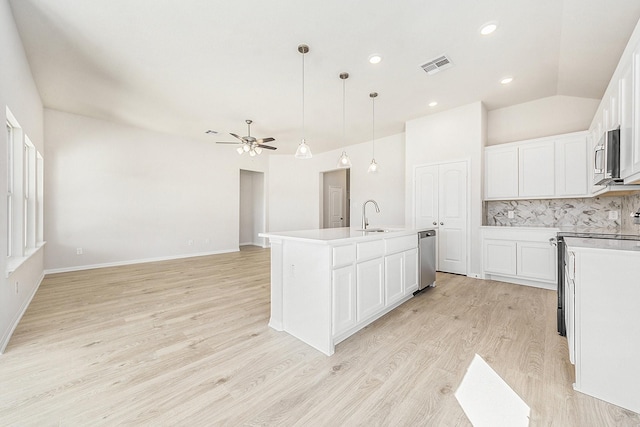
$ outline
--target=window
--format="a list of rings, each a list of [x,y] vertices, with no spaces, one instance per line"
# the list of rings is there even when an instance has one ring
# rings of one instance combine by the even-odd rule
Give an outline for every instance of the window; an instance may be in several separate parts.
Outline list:
[[[43,182],[44,160],[15,118],[7,107],[7,118],[6,122],[7,136],[7,215],[6,232],[7,240],[6,245],[8,261],[8,273],[13,271],[43,244],[43,198]]]

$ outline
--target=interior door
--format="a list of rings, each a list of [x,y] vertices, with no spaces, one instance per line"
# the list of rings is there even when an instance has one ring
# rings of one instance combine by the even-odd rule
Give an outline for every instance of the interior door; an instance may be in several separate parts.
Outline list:
[[[416,167],[415,176],[415,227],[421,229],[431,228],[436,230],[437,247],[436,269],[440,271],[461,274],[467,274],[467,252],[467,162],[456,162]]]
[[[344,227],[343,206],[343,188],[338,186],[329,186],[329,204],[330,226],[332,228]]]
[[[438,244],[438,266],[440,271],[467,275],[467,162],[439,164],[439,174],[438,197],[439,201]]]

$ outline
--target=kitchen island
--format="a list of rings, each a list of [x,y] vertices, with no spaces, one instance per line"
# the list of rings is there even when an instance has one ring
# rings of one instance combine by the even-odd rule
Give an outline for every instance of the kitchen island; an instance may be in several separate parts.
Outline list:
[[[271,315],[269,326],[279,331],[285,331],[327,355],[333,355],[335,345],[411,298],[418,287],[418,239],[416,230],[397,229],[361,231],[353,228],[334,228],[260,234],[270,239],[271,253]]]

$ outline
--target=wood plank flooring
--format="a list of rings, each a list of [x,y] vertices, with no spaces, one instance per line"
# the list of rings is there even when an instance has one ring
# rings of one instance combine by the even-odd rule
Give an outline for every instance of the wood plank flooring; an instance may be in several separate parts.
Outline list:
[[[436,287],[416,297],[337,346],[335,355],[327,357],[291,336],[269,329],[269,250],[248,247],[237,253],[60,274],[46,277],[0,360],[0,425],[39,426],[160,425],[185,426],[461,426],[471,425],[453,396],[476,352],[531,406],[531,426],[640,426],[640,416],[572,390],[573,368],[569,362],[566,340],[555,333],[555,292],[533,288],[439,273]]]

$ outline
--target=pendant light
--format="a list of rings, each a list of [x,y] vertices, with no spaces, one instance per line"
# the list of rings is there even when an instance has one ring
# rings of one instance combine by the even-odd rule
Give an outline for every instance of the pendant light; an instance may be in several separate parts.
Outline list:
[[[375,160],[375,99],[378,95],[378,92],[373,92],[369,95],[372,100],[372,141],[373,151],[372,160],[370,164],[368,169],[368,173],[375,173],[379,170],[379,166]]]
[[[308,159],[312,157],[312,153],[309,146],[306,143],[304,136],[304,126],[305,124],[304,119],[305,113],[304,91],[305,87],[304,82],[305,73],[304,66],[304,58],[305,54],[309,52],[309,48],[306,44],[302,44],[298,46],[298,50],[302,55],[302,138],[300,143],[295,153],[295,157],[301,159]]]
[[[342,134],[343,144],[344,145],[346,141],[345,135],[346,113],[346,97],[345,84],[346,80],[349,76],[348,72],[344,72],[339,75],[340,79],[342,79],[343,83],[343,130]],[[352,166],[351,161],[349,157],[344,150],[338,161],[337,168],[349,168]]]

